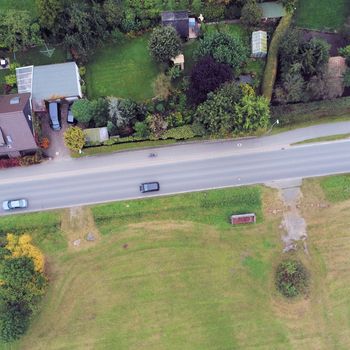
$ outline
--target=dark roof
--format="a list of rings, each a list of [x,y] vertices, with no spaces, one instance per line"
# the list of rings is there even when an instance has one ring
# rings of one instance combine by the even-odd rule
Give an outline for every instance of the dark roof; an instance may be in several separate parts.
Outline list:
[[[189,16],[188,11],[166,11],[161,13],[161,18],[163,26],[164,25],[169,25],[174,27],[181,38],[188,38],[189,32]]]
[[[0,96],[0,125],[1,139],[7,144],[0,146],[0,154],[6,154],[17,151],[32,150],[37,148],[37,146],[33,134],[31,126],[31,122],[28,121],[26,113],[30,113],[29,102],[30,94],[28,93],[22,94],[4,95]],[[13,102],[18,100],[18,104]]]
[[[24,93],[22,94],[1,95],[0,96],[0,113],[6,113],[10,112],[23,111],[30,97],[30,93]],[[17,97],[19,99],[18,104],[11,104],[11,100],[14,101]]]

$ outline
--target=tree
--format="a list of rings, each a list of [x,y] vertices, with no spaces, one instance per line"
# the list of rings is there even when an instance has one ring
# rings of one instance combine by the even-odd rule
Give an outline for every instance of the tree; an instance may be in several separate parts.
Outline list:
[[[241,22],[247,26],[250,27],[254,27],[259,25],[261,21],[263,13],[261,7],[259,7],[256,1],[257,0],[248,0],[244,5],[242,9],[241,16]]]
[[[154,93],[156,97],[161,99],[163,100],[167,100],[170,95],[171,91],[171,78],[163,73],[160,73],[153,84]]]
[[[279,0],[283,3],[282,4],[286,10],[286,11],[290,13],[295,12],[293,11],[297,8],[296,7],[298,0]]]
[[[149,42],[149,49],[151,54],[157,61],[162,62],[166,62],[175,57],[181,52],[181,41],[176,31],[173,27],[169,26],[162,26],[154,29],[151,35]]]
[[[24,334],[28,327],[29,322],[29,318],[32,312],[27,308],[26,304],[20,303],[12,303],[6,302],[2,307],[0,315],[0,339],[6,342],[10,342],[18,339],[22,335]]]
[[[291,65],[300,62],[300,58],[299,49],[300,45],[304,42],[302,38],[299,30],[295,29],[289,29],[285,35],[279,47],[279,61],[281,65],[283,72],[287,72],[290,68]]]
[[[348,45],[344,47],[339,49],[338,51],[340,55],[346,59],[346,62],[349,67],[350,65],[350,45]]]
[[[44,270],[44,262],[45,262],[43,253],[36,246],[32,244],[32,237],[28,234],[17,235],[11,234],[7,234],[7,242],[6,249],[10,252],[12,257],[28,257],[33,260],[34,264],[35,271],[42,273]]]
[[[103,98],[99,98],[96,100],[91,101],[90,105],[92,118],[94,120],[96,128],[97,127],[103,127],[107,125],[108,117],[108,101]]]
[[[67,129],[64,134],[64,142],[67,147],[72,151],[77,152],[81,151],[85,143],[85,136],[83,130],[80,128],[75,126]]]
[[[123,9],[122,4],[120,0],[106,0],[103,4],[103,9],[106,21],[109,28],[113,29],[121,24],[123,17]]]
[[[91,102],[89,100],[85,99],[80,99],[76,101],[75,101],[72,106],[72,112],[75,119],[79,122],[84,124],[88,124],[93,117],[93,106]]]
[[[60,13],[63,9],[63,4],[62,0],[36,0],[37,12],[38,12],[40,25],[44,28],[48,29],[48,30],[52,31],[59,18]]]
[[[93,52],[97,44],[99,43],[108,36],[107,24],[102,6],[94,1],[93,3],[70,1],[64,8],[55,26],[54,34],[57,41],[62,42],[67,49],[71,51],[74,57],[82,62],[86,62]]]
[[[40,29],[38,24],[32,22],[31,17],[28,11],[18,10],[9,10],[0,14],[0,47],[8,48],[10,50],[14,52],[24,49],[32,45],[37,45],[43,42],[40,36]]]
[[[275,92],[276,100],[281,103],[285,103],[298,102],[303,100],[304,93],[305,87],[305,82],[301,73],[301,63],[296,63],[291,65],[289,71],[282,74],[281,81],[276,87]]]
[[[242,65],[248,58],[248,47],[244,44],[240,38],[226,33],[217,32],[205,34],[204,38],[200,40],[198,49],[195,51],[194,56],[197,58],[208,56],[212,57],[216,62],[230,65],[233,69],[234,73],[237,75]]]
[[[121,99],[114,97],[108,97],[108,108],[109,114],[107,126],[110,134],[114,135],[118,133],[121,129],[130,128],[135,121],[144,119],[144,114],[145,112],[143,108],[135,102],[129,99]]]
[[[195,114],[195,124],[201,124],[209,134],[221,135],[225,135],[228,133],[233,131],[234,127],[234,118],[235,114],[234,109],[234,104],[240,100],[242,96],[242,89],[234,82],[224,84],[223,87],[216,91],[208,94],[208,99],[197,107]]]
[[[191,102],[196,105],[206,100],[208,93],[215,90],[222,84],[233,79],[232,71],[229,65],[216,62],[211,57],[207,56],[202,58],[196,63],[191,72],[190,77],[190,84],[188,92],[188,95]]]
[[[311,76],[319,73],[323,73],[325,69],[329,59],[329,54],[330,46],[325,40],[317,38],[312,38],[312,39],[302,44],[299,50],[300,52],[300,61],[302,65],[302,71],[303,75],[307,77],[311,77]]]
[[[239,102],[235,104],[235,110],[234,127],[236,131],[240,131],[249,132],[254,131],[260,129],[266,129],[269,124],[270,113],[268,100],[264,97],[256,95],[252,87],[246,84],[242,86],[243,97]]]

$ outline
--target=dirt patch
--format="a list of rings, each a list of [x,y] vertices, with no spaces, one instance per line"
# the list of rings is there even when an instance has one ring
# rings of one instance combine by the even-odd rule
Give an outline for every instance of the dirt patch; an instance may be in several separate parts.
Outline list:
[[[90,247],[96,244],[100,239],[100,234],[95,224],[92,213],[90,208],[86,207],[72,207],[74,208],[65,209],[62,214],[61,227],[67,238],[69,244],[69,248],[73,250],[78,250]]]
[[[330,52],[330,56],[338,56],[338,49],[342,47],[346,46],[346,42],[342,35],[334,33],[327,33],[316,31],[306,30],[302,30],[302,35],[305,40],[309,40],[312,38],[319,38],[324,40],[329,44],[331,45]]]
[[[301,240],[305,252],[308,253],[306,241],[307,236],[306,229],[306,223],[304,219],[300,214],[299,208],[299,204],[302,194],[300,189],[301,185],[301,179],[293,180],[276,181],[267,185],[278,189],[282,200],[285,206],[285,209],[283,215],[282,226],[286,233],[281,237],[284,244],[283,252],[286,252],[297,249],[297,243]]]

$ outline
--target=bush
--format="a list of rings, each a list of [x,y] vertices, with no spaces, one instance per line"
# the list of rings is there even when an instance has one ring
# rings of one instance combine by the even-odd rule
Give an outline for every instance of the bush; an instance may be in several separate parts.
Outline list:
[[[82,149],[85,143],[85,135],[82,129],[78,127],[74,126],[76,127],[71,127],[67,129],[64,133],[64,142],[67,148],[68,148],[72,151],[78,152]]]
[[[40,151],[39,151],[32,155],[24,156],[19,159],[20,165],[23,166],[27,166],[35,164],[37,164],[41,163],[42,159],[42,155]]]
[[[292,20],[292,14],[288,14],[282,18],[273,35],[270,45],[268,53],[267,61],[264,74],[262,88],[262,95],[267,98],[270,103],[272,96],[272,94],[276,78],[278,62],[278,53],[280,44],[286,32],[290,25]]]
[[[350,112],[350,97],[345,97],[332,100],[318,101],[307,103],[293,104],[289,104],[281,106],[272,106],[271,111],[272,119],[279,119],[281,126],[290,125],[309,121],[316,120],[323,117],[332,116],[343,115]]]
[[[279,291],[286,297],[290,298],[295,297],[301,294],[304,294],[307,290],[309,279],[308,273],[306,269],[303,264],[299,261],[295,260],[285,260],[278,265],[276,272],[276,286]]]
[[[134,126],[134,132],[135,130],[134,136],[141,138],[145,138],[145,139],[149,137],[150,135],[150,131],[148,126],[146,122],[136,122]]]
[[[20,166],[20,159],[18,158],[11,158],[9,159],[0,159],[0,169],[3,168],[8,168],[13,167]]]
[[[192,130],[190,125],[184,125],[186,126],[182,126],[174,128],[168,130],[163,134],[161,138],[164,139],[169,139],[184,140],[194,138],[195,136],[194,132]]]

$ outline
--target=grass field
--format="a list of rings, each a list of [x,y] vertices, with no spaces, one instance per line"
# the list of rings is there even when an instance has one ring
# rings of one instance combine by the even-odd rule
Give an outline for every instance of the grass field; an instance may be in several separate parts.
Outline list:
[[[0,10],[16,9],[17,10],[28,10],[33,16],[33,18],[36,14],[36,9],[35,0],[0,0]]]
[[[4,218],[0,218],[0,227],[5,231],[17,231],[28,225],[33,228],[35,241],[47,251],[50,281],[49,291],[43,302],[41,311],[35,318],[26,336],[19,342],[9,347],[0,345],[0,349],[190,349],[249,349],[348,349],[350,345],[349,327],[350,321],[350,263],[348,258],[350,246],[349,216],[350,204],[350,190],[340,198],[336,194],[343,193],[350,185],[350,178],[337,177],[306,180],[303,184],[302,213],[308,224],[308,256],[301,251],[290,255],[300,257],[311,272],[311,286],[307,297],[287,302],[275,291],[273,275],[274,268],[283,256],[280,235],[281,213],[274,214],[274,210],[283,208],[275,191],[258,186],[237,188],[100,205],[92,208],[93,217],[101,234],[98,243],[83,249],[74,249],[62,243],[63,234],[58,228],[58,212]],[[227,222],[231,212],[256,211],[258,220],[255,225],[233,227]],[[61,238],[45,240],[43,245],[40,237],[53,235]]]
[[[344,23],[347,16],[350,15],[350,4],[348,0],[335,0],[331,2],[328,0],[299,0],[295,17],[297,26],[304,28],[320,30],[328,30],[332,31],[340,29]]]
[[[126,40],[125,43],[119,45],[115,44],[107,45],[99,49],[91,59],[87,67],[87,76],[86,74],[88,97],[93,98],[104,96],[113,96],[138,100],[148,99],[154,96],[153,91],[152,84],[158,73],[158,67],[151,57],[148,50],[148,35],[144,35],[133,39]]]

